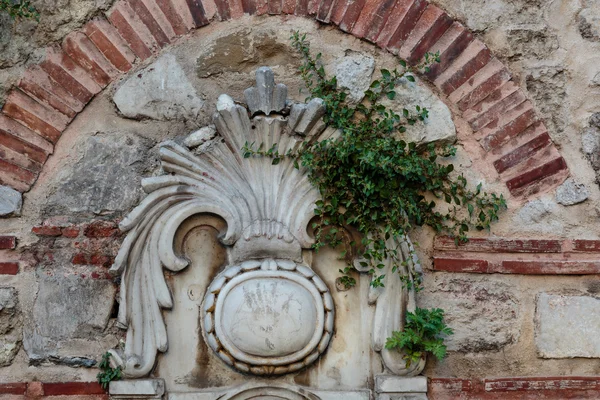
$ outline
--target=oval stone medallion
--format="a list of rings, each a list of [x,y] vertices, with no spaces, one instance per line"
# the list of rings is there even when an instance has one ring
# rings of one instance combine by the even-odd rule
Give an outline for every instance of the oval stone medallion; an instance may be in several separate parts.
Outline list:
[[[255,277],[241,282],[230,290],[223,302],[222,311],[220,315],[223,331],[233,346],[244,352],[261,357],[285,356],[300,351],[309,344],[317,325],[317,311],[314,297],[305,287],[288,279]]]
[[[319,277],[308,267],[287,261],[272,260],[246,262],[239,266],[229,266],[214,279],[204,299],[203,328],[209,345],[223,361],[244,372],[259,374],[280,374],[295,371],[315,361],[326,348],[332,336],[334,315],[333,302],[327,287]]]

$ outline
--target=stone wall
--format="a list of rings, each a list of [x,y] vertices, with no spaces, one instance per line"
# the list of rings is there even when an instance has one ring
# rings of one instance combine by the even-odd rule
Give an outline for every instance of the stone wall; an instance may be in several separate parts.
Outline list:
[[[485,111],[496,108],[496,123],[511,112],[511,123],[530,109],[544,121],[526,140],[516,138],[510,151],[502,148],[487,153],[474,137],[494,119],[473,104],[470,115],[452,98],[451,79],[458,88],[473,75],[460,70],[439,85],[420,78],[415,86],[404,81],[398,105],[418,103],[432,109],[428,123],[408,133],[414,141],[457,141],[456,168],[474,182],[483,182],[486,189],[503,193],[509,200],[509,208],[489,232],[474,233],[469,245],[459,248],[425,228],[413,233],[425,271],[425,290],[417,297],[419,306],[444,308],[455,334],[448,339],[449,357],[442,362],[430,361],[425,371],[433,398],[501,398],[518,393],[515,398],[560,398],[572,389],[582,398],[598,398],[598,304],[600,261],[598,154],[600,143],[600,101],[600,34],[597,28],[600,12],[594,1],[509,1],[446,0],[434,2],[471,30],[511,74],[522,95],[511,95],[492,85],[486,94],[499,92],[501,100],[480,98]],[[6,152],[13,162],[33,162],[38,179],[13,191],[5,180],[0,193],[0,212],[8,216],[0,220],[0,396],[103,396],[98,385],[58,383],[94,381],[100,355],[124,340],[124,331],[116,327],[118,281],[107,273],[124,238],[116,225],[144,197],[140,179],[159,174],[158,143],[170,138],[181,144],[190,133],[210,123],[218,94],[227,93],[240,102],[243,90],[253,85],[255,69],[263,64],[273,68],[278,82],[286,83],[292,100],[304,101],[303,85],[296,71],[300,61],[287,40],[292,30],[308,31],[315,52],[322,52],[325,64],[355,96],[367,87],[379,68],[394,68],[398,62],[392,54],[337,28],[300,17],[262,15],[214,23],[175,39],[144,57],[122,38],[120,52],[105,54],[113,65],[121,54],[123,75],[113,66],[101,92],[98,75],[85,84],[96,89],[88,99],[73,102],[83,111],[51,141],[47,138],[21,150],[27,161]],[[52,53],[44,46],[55,43],[111,7],[111,2],[72,1],[57,5],[36,2],[43,16],[40,22],[13,23],[2,15],[0,49],[0,97],[21,78],[26,66],[36,64]],[[341,357],[368,339],[363,333],[350,337],[340,329],[317,369],[292,375],[291,383],[310,385],[320,382],[329,388],[352,385],[352,360],[372,361],[356,356]],[[159,359],[158,371],[172,387],[185,388],[220,384],[217,375],[229,382],[242,382],[216,359],[187,360],[184,365],[206,364],[212,374],[197,368],[189,376],[171,352]],[[546,161],[557,160],[559,152],[570,172],[561,167],[557,177],[522,194],[509,185],[525,173],[502,175],[498,162],[510,163],[516,153],[522,165],[533,159],[528,173]],[[10,127],[0,120],[1,148],[16,149],[11,137],[37,127]],[[356,34],[361,26],[343,27],[351,3],[335,2],[331,16],[336,24]],[[223,17],[223,2],[205,3],[206,19]],[[529,138],[543,138],[545,151],[532,157]],[[171,288],[185,294],[187,286],[175,276],[168,276]],[[368,315],[368,304],[356,301],[356,311]],[[506,82],[501,65],[490,74]],[[85,25],[86,35],[94,28],[106,32],[99,23]],[[479,49],[472,60],[492,57]],[[23,80],[43,85],[37,74]],[[67,41],[82,44],[80,37],[72,34]],[[553,378],[534,379],[514,377],[542,375]],[[532,103],[516,114],[525,99]],[[350,314],[337,324],[353,321]],[[179,344],[191,338],[183,332]],[[325,282],[334,289],[335,277]],[[78,62],[85,65],[85,50]]]

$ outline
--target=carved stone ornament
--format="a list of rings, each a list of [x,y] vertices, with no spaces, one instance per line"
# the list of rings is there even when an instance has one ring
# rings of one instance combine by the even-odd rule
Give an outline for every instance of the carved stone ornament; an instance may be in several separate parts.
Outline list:
[[[340,133],[326,126],[322,119],[325,110],[322,99],[314,99],[306,104],[287,104],[287,86],[274,83],[274,74],[269,68],[261,67],[256,72],[256,86],[245,91],[247,109],[225,94],[219,97],[213,119],[217,136],[196,149],[206,131],[214,135],[214,130],[206,128],[186,142],[190,149],[168,140],[161,145],[160,158],[164,175],[142,179],[142,187],[149,195],[120,223],[120,230],[128,232],[111,271],[122,275],[118,321],[127,331],[124,353],[112,351],[116,365],[121,365],[125,377],[136,378],[147,376],[154,366],[158,351],[165,352],[168,347],[167,332],[161,309],[173,308],[173,300],[162,269],[178,272],[187,267],[189,262],[174,246],[175,234],[183,222],[194,215],[207,213],[221,217],[227,224],[219,239],[227,249],[228,264],[207,288],[200,311],[204,339],[219,358],[241,372],[263,375],[275,375],[296,371],[311,364],[326,350],[334,331],[334,303],[327,286],[311,267],[309,252],[314,240],[307,231],[319,194],[302,169],[295,168],[292,158],[285,157],[275,166],[269,157],[245,157],[242,150],[246,142],[260,144],[267,150],[276,143],[279,154],[297,150],[303,142],[335,137]],[[369,301],[377,305],[373,331],[373,349],[381,352],[385,365],[396,374],[415,373],[406,369],[400,353],[384,350],[385,339],[394,330],[402,329],[406,310],[414,308],[414,292],[403,286],[397,274],[387,270],[384,289],[372,289]],[[417,263],[408,237],[403,243],[397,243],[409,263]]]

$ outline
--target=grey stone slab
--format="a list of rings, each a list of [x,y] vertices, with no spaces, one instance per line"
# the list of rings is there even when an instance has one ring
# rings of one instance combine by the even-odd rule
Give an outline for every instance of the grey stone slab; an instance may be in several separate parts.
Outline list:
[[[456,140],[456,129],[452,119],[451,113],[447,106],[422,82],[417,77],[415,82],[410,82],[405,78],[401,78],[395,88],[396,96],[394,100],[383,99],[382,103],[388,106],[398,114],[403,116],[403,109],[407,109],[413,116],[417,114],[417,106],[425,108],[429,111],[428,116],[424,121],[419,121],[413,125],[406,125],[406,132],[400,134],[400,138],[408,142],[414,142],[418,144],[425,144],[433,142],[446,143],[454,143]]]
[[[0,185],[0,217],[20,216],[22,205],[22,197],[21,193],[7,186]]]
[[[82,155],[78,162],[65,171],[65,178],[58,182],[57,188],[46,203],[44,212],[51,215],[62,215],[75,213],[96,214],[101,214],[128,210],[134,206],[143,194],[140,184],[142,171],[153,168],[156,159],[148,151],[153,142],[130,133],[106,133],[92,136],[77,149]]]
[[[39,362],[53,357],[64,358],[64,352],[70,352],[69,357],[78,357],[93,358],[97,356],[95,346],[77,346],[77,339],[84,340],[97,340],[99,335],[105,330],[112,311],[116,289],[111,281],[104,279],[88,279],[73,275],[69,276],[60,275],[50,276],[40,273],[38,293],[34,304],[32,313],[25,327],[23,341],[26,352],[32,362]]]
[[[163,379],[141,379],[139,380],[132,380],[112,381],[109,385],[109,393],[113,399],[139,398],[148,399],[161,398],[165,391],[165,384]]]
[[[381,393],[396,393],[400,392],[405,393],[427,393],[427,379],[425,376],[405,377],[390,375],[379,375],[381,376],[376,376],[375,387],[376,392]]]
[[[180,65],[173,54],[166,54],[144,69],[133,74],[118,88],[113,97],[114,103],[123,115],[130,118],[148,118],[158,120],[168,120],[191,119],[196,118],[205,102],[200,98]]]
[[[557,203],[567,206],[574,205],[582,202],[586,200],[589,196],[589,191],[585,185],[576,183],[573,178],[569,178],[561,185],[557,188],[556,193],[556,199]]]
[[[374,58],[368,55],[352,51],[338,61],[335,67],[335,75],[337,79],[338,86],[347,90],[350,101],[358,103],[364,98],[364,93],[370,86],[375,64]]]
[[[542,293],[538,295],[535,322],[535,338],[538,354],[543,358],[570,358],[575,357],[600,358],[600,314],[600,299],[588,296],[565,296]]]

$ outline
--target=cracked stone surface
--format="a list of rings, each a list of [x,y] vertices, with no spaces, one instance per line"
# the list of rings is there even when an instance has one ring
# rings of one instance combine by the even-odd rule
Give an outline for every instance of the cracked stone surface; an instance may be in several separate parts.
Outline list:
[[[194,119],[200,111],[204,102],[197,94],[194,88],[180,65],[172,54],[166,54],[150,65],[129,77],[119,88],[113,97],[114,102],[121,113],[128,118],[140,119],[147,118],[158,120],[171,120]]]

